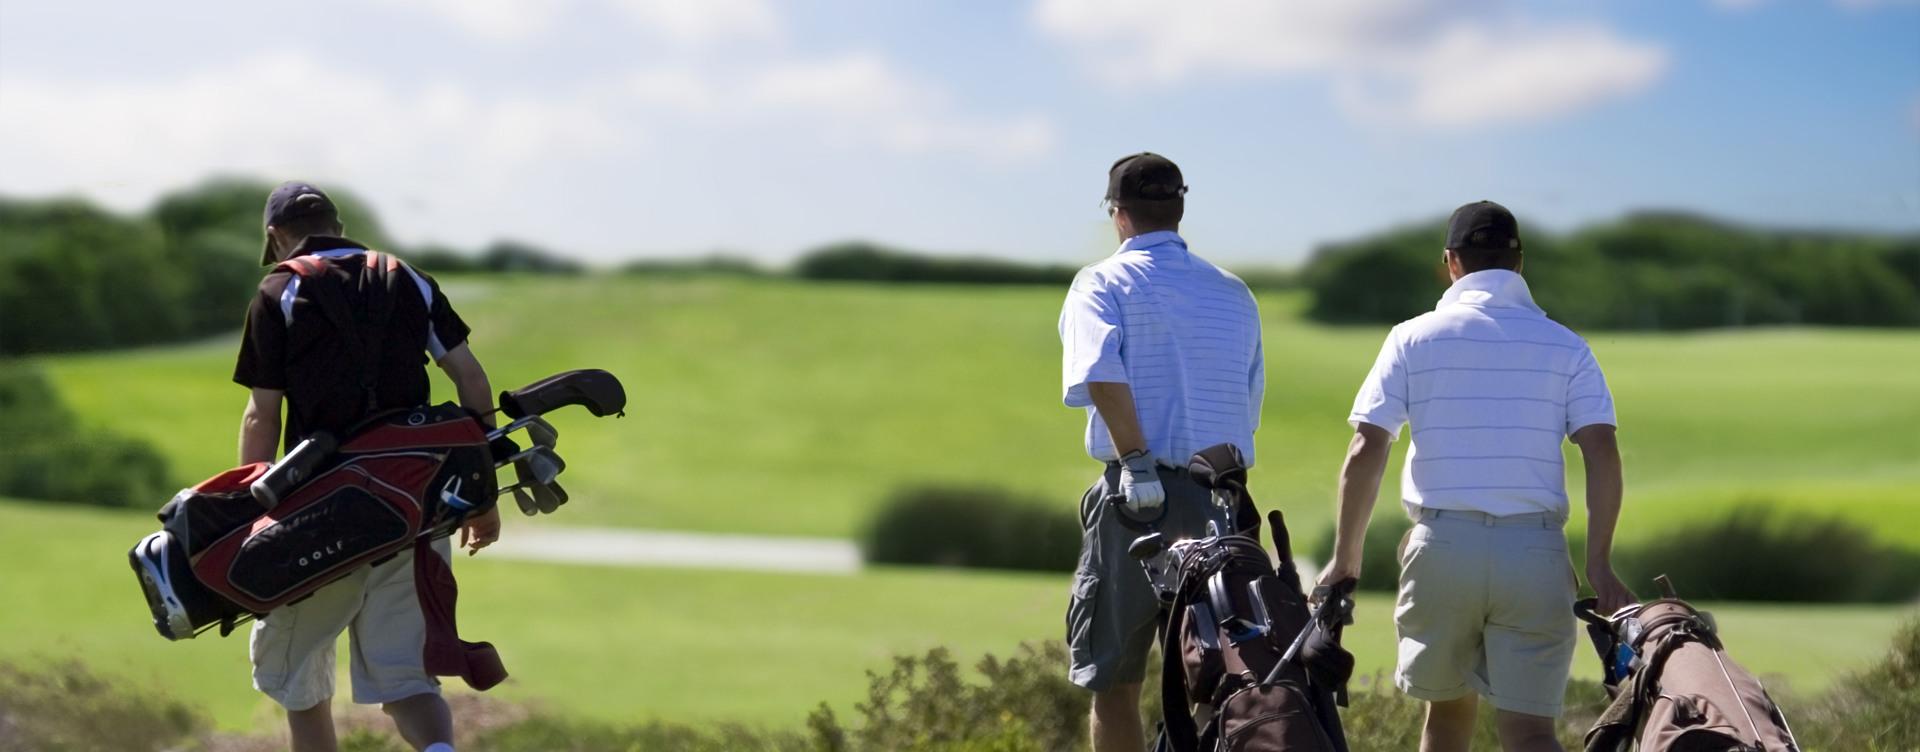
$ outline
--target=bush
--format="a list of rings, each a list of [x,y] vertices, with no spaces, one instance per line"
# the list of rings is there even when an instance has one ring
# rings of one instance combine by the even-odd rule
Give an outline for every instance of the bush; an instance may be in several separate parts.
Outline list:
[[[502,240],[496,242],[481,254],[478,264],[479,269],[484,271],[566,275],[576,275],[584,272],[585,268],[581,263],[558,255],[548,250],[517,241]]]
[[[0,458],[0,495],[48,501],[67,501],[107,506],[156,507],[172,494],[165,458],[145,442],[104,432],[79,430],[41,370],[24,361],[0,359],[0,432],[16,440]]]
[[[811,749],[802,735],[790,732],[766,732],[735,724],[723,724],[705,728],[657,720],[643,725],[625,725],[542,714],[518,722],[506,727],[481,734],[473,743],[461,748],[487,752],[798,752]]]
[[[877,563],[1070,572],[1076,568],[1082,533],[1076,513],[1048,506],[1042,501],[1017,499],[1000,489],[944,487],[919,487],[898,492],[885,501],[864,538],[866,561]]]
[[[1399,691],[1387,675],[1376,674],[1368,677],[1356,677],[1350,686],[1350,706],[1341,710],[1342,724],[1351,752],[1399,752],[1418,748],[1425,715],[1425,703]],[[1610,702],[1604,688],[1598,682],[1576,679],[1569,682],[1564,699],[1564,710],[1556,725],[1556,736],[1567,750],[1584,749],[1584,735]],[[1470,749],[1476,752],[1496,752],[1501,749],[1496,733],[1495,711],[1491,702],[1482,697],[1478,709],[1478,717]]]
[[[986,258],[936,257],[923,256],[861,242],[850,242],[820,248],[805,255],[796,263],[795,275],[804,279],[892,282],[1068,285],[1073,279],[1078,269],[1059,265],[1037,265]]]
[[[1642,587],[1657,575],[1666,574],[1682,597],[1692,600],[1796,601],[1805,602],[1907,602],[1920,593],[1920,554],[1877,543],[1866,529],[1836,517],[1821,519],[1806,515],[1782,515],[1762,502],[1750,502],[1737,507],[1717,522],[1680,528],[1614,556],[1616,570],[1630,586]]]
[[[985,684],[967,684],[945,648],[935,648],[922,657],[896,656],[892,670],[885,675],[869,672],[868,701],[855,705],[860,722],[852,728],[843,728],[825,702],[807,719],[815,750],[823,752],[893,752],[900,749],[921,752],[1038,752],[1084,748],[1091,694],[1067,681],[1068,662],[1065,645],[1051,641],[1040,645],[1022,644],[1019,655],[1004,662],[989,654],[976,666]]]
[[[1359,590],[1397,592],[1400,569],[1398,549],[1403,537],[1413,524],[1404,514],[1377,516],[1370,522],[1364,537]],[[1317,558],[1317,563],[1322,566],[1331,561],[1334,546],[1335,530],[1330,525],[1317,541],[1310,555]]]
[[[1920,616],[1909,620],[1897,631],[1888,655],[1881,663],[1867,670],[1846,676],[1824,696],[1809,706],[1803,716],[1789,719],[1803,748],[1829,750],[1861,750],[1865,752],[1885,752],[1920,749]]]
[[[629,262],[618,268],[621,273],[634,275],[683,277],[688,276],[729,276],[752,277],[765,276],[767,272],[750,259],[724,255],[711,255],[705,257],[685,259],[640,259]]]
[[[132,752],[180,749],[182,744],[198,739],[211,724],[199,710],[170,699],[162,693],[97,676],[76,661],[39,667],[0,661],[0,752]]]

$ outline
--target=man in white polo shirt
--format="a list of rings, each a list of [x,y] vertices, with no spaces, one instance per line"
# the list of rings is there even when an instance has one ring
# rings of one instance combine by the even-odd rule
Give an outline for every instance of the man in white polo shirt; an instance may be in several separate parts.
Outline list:
[[[1516,220],[1504,207],[1485,201],[1463,206],[1451,216],[1443,258],[1453,283],[1434,310],[1394,327],[1357,397],[1349,421],[1356,429],[1340,478],[1335,555],[1318,580],[1322,587],[1359,575],[1363,538],[1385,469],[1390,445],[1406,423],[1413,429],[1402,481],[1403,504],[1417,522],[1402,545],[1399,595],[1395,613],[1399,644],[1396,684],[1428,705],[1421,752],[1467,751],[1481,694],[1494,703],[1500,740],[1505,750],[1562,750],[1554,735],[1575,647],[1574,601],[1578,590],[1562,531],[1569,512],[1562,455],[1563,437],[1579,446],[1586,468],[1587,543],[1585,571],[1605,614],[1636,601],[1609,565],[1612,538],[1621,505],[1622,483],[1612,398],[1587,342],[1543,314],[1521,276],[1522,250]]]
[[[1082,498],[1083,548],[1067,615],[1072,682],[1094,692],[1090,725],[1095,752],[1139,752],[1145,745],[1138,705],[1148,651],[1154,639],[1160,606],[1139,566],[1126,553],[1134,534],[1120,525],[1117,510],[1102,502],[1114,493],[1126,496],[1127,514],[1155,522],[1171,538],[1203,536],[1208,493],[1190,478],[1185,468],[1193,453],[1219,443],[1235,443],[1251,467],[1264,381],[1258,313],[1252,294],[1241,280],[1189,252],[1178,232],[1186,187],[1178,167],[1162,156],[1144,152],[1121,159],[1111,167],[1106,202],[1122,245],[1114,255],[1078,272],[1060,316],[1065,405],[1087,408],[1086,451],[1107,466]]]

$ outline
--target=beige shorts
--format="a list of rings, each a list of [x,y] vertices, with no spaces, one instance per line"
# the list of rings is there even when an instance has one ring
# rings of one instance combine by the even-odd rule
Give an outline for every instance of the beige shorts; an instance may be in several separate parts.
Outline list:
[[[421,694],[438,692],[439,681],[425,672],[422,659],[426,628],[415,589],[413,551],[410,546],[388,561],[359,569],[302,600],[274,610],[254,624],[250,646],[254,687],[287,709],[304,710],[329,699],[335,694],[335,646],[341,631],[348,631],[353,702],[378,705]],[[435,550],[443,557],[450,556],[450,544],[444,538],[435,542]]]
[[[1399,640],[1396,684],[1411,696],[1428,701],[1447,701],[1475,692],[1489,697],[1497,709],[1552,718],[1560,714],[1575,647],[1576,624],[1572,609],[1578,587],[1566,547],[1562,518],[1544,513],[1498,517],[1456,510],[1422,510],[1420,520],[1409,533],[1400,557],[1402,569],[1395,619]]]

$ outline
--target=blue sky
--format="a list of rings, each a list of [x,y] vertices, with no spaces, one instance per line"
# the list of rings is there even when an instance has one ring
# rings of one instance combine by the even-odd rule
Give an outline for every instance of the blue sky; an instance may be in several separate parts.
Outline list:
[[[182,0],[166,3],[0,1],[0,193],[16,196],[79,194],[127,211],[214,173],[343,185],[371,201],[399,241],[470,247],[512,236],[595,262],[722,251],[779,263],[822,243],[857,237],[920,250],[1085,263],[1115,246],[1098,205],[1109,163],[1146,149],[1177,160],[1191,187],[1185,233],[1201,255],[1239,265],[1296,263],[1319,244],[1443,215],[1459,204],[1488,197],[1511,206],[1531,228],[1561,231],[1646,208],[1678,209],[1767,226],[1920,232],[1920,2],[1906,0],[1033,0],[992,2],[852,0],[355,0],[302,4]]]

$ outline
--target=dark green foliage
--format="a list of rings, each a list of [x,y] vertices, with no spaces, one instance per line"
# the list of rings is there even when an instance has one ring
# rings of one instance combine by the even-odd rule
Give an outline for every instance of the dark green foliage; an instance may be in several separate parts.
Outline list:
[[[12,437],[7,451],[0,454],[0,495],[29,499],[76,502],[108,506],[156,507],[171,495],[165,458],[145,442],[108,433],[79,429],[42,372],[31,364],[15,359],[0,359],[0,434]]]
[[[750,259],[725,255],[710,255],[706,257],[674,259],[641,259],[626,263],[619,268],[620,273],[650,276],[729,276],[752,277],[765,276],[768,272]]]
[[[485,752],[798,752],[811,749],[803,736],[789,732],[765,732],[734,724],[722,724],[712,727],[694,726],[658,720],[642,725],[626,725],[540,714],[505,727],[483,733],[473,743],[462,748]]]
[[[168,699],[163,693],[96,675],[77,662],[40,666],[0,661],[0,752],[137,752],[182,749],[182,744],[199,739],[210,725],[208,719],[194,707]]]
[[[1071,572],[1076,566],[1083,531],[1073,511],[1049,506],[1043,501],[1015,498],[1003,490],[987,488],[923,487],[903,490],[886,500],[866,533],[864,547],[867,561],[878,563]]]
[[[1398,558],[1399,548],[1403,537],[1412,526],[1413,522],[1403,515],[1397,514],[1376,517],[1371,521],[1364,537],[1359,590],[1397,592],[1400,565]],[[1319,565],[1323,566],[1330,561],[1333,553],[1335,532],[1331,526],[1317,540],[1309,555],[1316,558]]]
[[[478,264],[480,271],[573,275],[585,272],[584,266],[578,262],[557,255],[550,251],[521,242],[509,240],[497,241],[481,254]]]
[[[1920,618],[1909,619],[1894,636],[1891,649],[1883,662],[1864,671],[1847,676],[1825,695],[1809,705],[1804,714],[1788,716],[1803,749],[1885,752],[1920,749]]]
[[[1390,675],[1377,674],[1356,678],[1351,686],[1350,706],[1341,710],[1342,722],[1351,752],[1401,752],[1418,748],[1425,715],[1425,703],[1408,696],[1394,687]],[[1569,682],[1564,699],[1564,709],[1555,730],[1562,745],[1569,750],[1582,750],[1584,733],[1605,709],[1609,700],[1603,687],[1596,682],[1577,679]],[[1474,752],[1497,752],[1502,749],[1496,735],[1495,712],[1492,703],[1483,698],[1478,704],[1478,718],[1470,748]]]
[[[1691,600],[1797,601],[1804,602],[1906,602],[1920,594],[1920,554],[1878,543],[1867,529],[1842,519],[1780,514],[1764,503],[1754,502],[1740,506],[1716,522],[1678,529],[1613,556],[1617,573],[1632,587],[1644,589],[1655,575],[1666,574],[1682,597]]]
[[[1523,230],[1526,246],[1524,271],[1537,302],[1555,319],[1577,329],[1681,329],[1769,324],[1920,326],[1920,238],[1756,231],[1681,214],[1644,213],[1561,237]],[[1315,295],[1308,316],[1330,323],[1395,323],[1430,310],[1448,284],[1441,259],[1445,223],[1436,222],[1324,248],[1310,261],[1302,276]]]
[[[808,253],[798,261],[794,274],[802,279],[895,282],[1064,285],[1071,282],[1077,272],[1073,267],[1058,265],[1039,265],[985,258],[945,257],[923,256],[862,242],[850,242],[823,247]]]
[[[1024,643],[1018,656],[1003,662],[990,654],[976,666],[985,684],[968,684],[944,648],[934,648],[923,657],[895,656],[893,669],[885,675],[870,672],[868,701],[856,705],[860,723],[850,729],[841,727],[830,707],[824,704],[807,720],[816,750],[836,752],[892,752],[900,749],[921,752],[1035,752],[1084,748],[1091,695],[1067,681],[1068,658],[1063,644],[1048,642],[1039,647]]]

